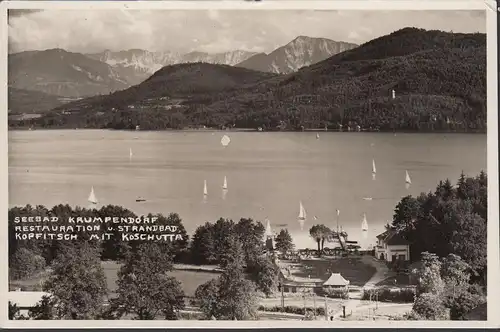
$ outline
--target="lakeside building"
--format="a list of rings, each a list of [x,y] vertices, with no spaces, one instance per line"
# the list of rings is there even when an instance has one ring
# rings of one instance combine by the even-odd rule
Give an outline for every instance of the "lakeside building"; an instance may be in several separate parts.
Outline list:
[[[37,305],[41,301],[43,296],[49,296],[50,294],[45,292],[31,291],[10,291],[8,294],[8,301],[16,305],[19,309],[21,315],[27,315],[29,310]]]
[[[399,234],[397,232],[390,230],[392,231],[387,231],[377,236],[377,243],[375,247],[375,256],[377,259],[389,262],[402,261],[410,261],[410,243]]]

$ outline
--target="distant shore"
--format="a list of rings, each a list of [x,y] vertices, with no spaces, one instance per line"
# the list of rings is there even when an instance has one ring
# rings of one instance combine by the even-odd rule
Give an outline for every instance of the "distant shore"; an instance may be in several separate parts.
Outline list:
[[[215,129],[210,128],[202,129],[189,128],[183,129],[171,129],[171,128],[159,130],[151,130],[143,129],[139,130],[127,129],[97,128],[33,128],[31,131],[45,131],[63,130],[67,131],[78,130],[113,131],[134,132],[215,132],[222,133],[243,132],[266,133],[298,133],[302,132],[307,133],[354,133],[358,134],[363,133],[381,133],[386,134],[409,133],[416,134],[420,133],[425,134],[487,134],[486,130],[453,131],[439,130],[430,131],[426,130],[413,131],[407,130],[364,130],[358,131],[350,130],[352,131],[333,129],[319,129],[289,130],[266,130],[260,131],[256,129],[250,128]],[[30,131],[28,127],[9,127],[7,131]]]

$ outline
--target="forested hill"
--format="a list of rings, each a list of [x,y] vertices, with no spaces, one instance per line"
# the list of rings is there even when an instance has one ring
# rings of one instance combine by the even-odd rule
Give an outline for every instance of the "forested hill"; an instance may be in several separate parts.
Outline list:
[[[486,125],[486,34],[459,34],[410,28],[406,28],[370,41],[356,48],[339,54],[289,75],[274,75],[226,66],[202,64],[178,65],[163,68],[142,84],[114,94],[86,99],[57,108],[49,115],[35,121],[34,125],[47,127],[134,128],[139,125],[144,129],[182,128],[193,126],[255,128],[291,130],[302,128],[317,128],[327,126],[332,129],[360,127],[367,130],[445,131],[485,131]],[[11,122],[11,126],[32,124],[24,122]],[[392,99],[392,89],[396,95]]]

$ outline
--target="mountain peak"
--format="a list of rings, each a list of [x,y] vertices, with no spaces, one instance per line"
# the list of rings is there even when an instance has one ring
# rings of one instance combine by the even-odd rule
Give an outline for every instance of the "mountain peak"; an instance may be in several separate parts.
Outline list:
[[[300,35],[285,45],[275,50],[267,55],[260,53],[243,62],[239,63],[238,66],[250,69],[284,74],[293,72],[303,67],[311,65],[328,58],[336,54],[355,47],[358,45],[342,42],[338,42],[325,38],[310,37],[304,35]]]

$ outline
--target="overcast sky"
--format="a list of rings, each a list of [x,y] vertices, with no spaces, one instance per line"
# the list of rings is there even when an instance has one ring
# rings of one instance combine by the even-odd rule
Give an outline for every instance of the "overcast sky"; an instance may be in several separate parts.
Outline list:
[[[86,11],[66,10],[50,10],[30,12],[14,12],[10,10],[9,15],[9,52],[62,48],[69,51],[91,53],[107,49],[115,51],[137,48],[155,51],[189,52],[195,50],[213,53],[229,51],[238,49],[262,52],[269,52],[289,42],[299,35],[328,38],[338,41],[345,41],[359,44],[408,26],[457,32],[485,32],[486,22],[484,11],[329,11],[269,10],[265,11],[221,10],[180,11],[164,10],[90,10]]]

